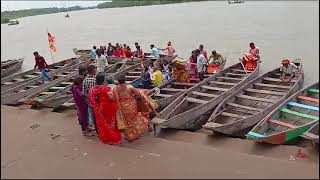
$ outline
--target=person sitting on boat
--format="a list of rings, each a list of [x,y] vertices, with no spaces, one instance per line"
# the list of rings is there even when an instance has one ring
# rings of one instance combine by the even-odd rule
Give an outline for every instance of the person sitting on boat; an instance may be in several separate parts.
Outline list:
[[[257,66],[257,61],[258,59],[251,55],[252,54],[247,53],[245,54],[244,55],[242,60],[242,64],[243,63],[246,70],[247,71],[254,71]]]
[[[166,82],[170,80],[172,75],[172,68],[166,59],[165,61],[164,59],[163,64],[163,74],[164,82]]]
[[[204,75],[206,71],[206,67],[207,61],[205,57],[201,52],[200,49],[198,49],[196,50],[197,60],[197,73],[198,71],[200,81],[204,80]]]
[[[197,61],[196,52],[197,51],[193,50],[189,59],[189,70],[191,77],[192,78],[194,79],[198,77],[198,75],[196,65]]]
[[[174,61],[173,66],[172,78],[176,80],[177,82],[188,83],[190,82],[189,77],[188,70],[187,72],[187,67],[188,65],[182,62],[175,62]]]
[[[132,57],[141,58],[143,58],[143,54],[144,55],[142,50],[140,46],[138,46],[140,45],[136,46],[136,50],[133,55]]]
[[[116,43],[116,47],[113,53],[113,56],[118,57],[123,57],[123,51],[119,43]]]
[[[149,68],[148,67],[144,67],[144,70],[141,75],[141,81],[140,88],[145,89],[151,89],[152,87],[151,75],[149,71]]]
[[[293,78],[297,76],[298,72],[298,68],[295,64],[290,62],[291,61],[287,59],[283,59],[285,60],[282,60],[282,64],[280,68],[281,76],[280,75],[280,80],[282,80],[284,82],[290,82]]]
[[[38,67],[41,73],[41,80],[43,85],[45,80],[46,79],[50,81],[52,80],[49,76],[47,72],[47,69],[49,72],[49,67],[45,60],[42,56],[40,56],[38,52],[34,52],[33,54],[35,57],[35,64],[34,69],[36,69]]]
[[[172,57],[173,55],[174,57],[175,50],[172,46],[171,42],[169,41],[166,48],[160,50],[165,51],[167,51],[167,55]]]
[[[97,71],[100,73],[105,73],[105,69],[108,65],[108,62],[106,58],[101,52],[102,51],[98,50],[96,51],[97,55]]]
[[[155,70],[154,63],[152,62],[149,64],[148,71],[149,72],[151,76],[151,80],[153,80],[152,74],[156,71]]]
[[[129,47],[129,45],[128,47],[125,43],[123,46],[123,56],[127,58],[130,58],[131,56],[131,49]]]
[[[91,61],[95,61],[96,59],[96,50],[97,50],[96,46],[93,46],[93,48],[90,53]]]
[[[152,44],[150,45],[151,51],[151,55],[150,56],[157,60],[160,58],[159,49],[157,48]]]
[[[155,72],[152,74],[153,84],[155,86],[161,86],[159,85],[163,84],[163,76],[161,70],[160,72],[160,68],[156,67],[154,69]]]
[[[221,54],[216,52],[217,51],[213,50],[211,55],[209,56],[208,63],[208,72],[210,73],[214,73],[219,67],[223,62],[224,60]]]
[[[107,52],[107,56],[112,56],[115,49],[115,45],[114,47],[111,43],[108,43]]]

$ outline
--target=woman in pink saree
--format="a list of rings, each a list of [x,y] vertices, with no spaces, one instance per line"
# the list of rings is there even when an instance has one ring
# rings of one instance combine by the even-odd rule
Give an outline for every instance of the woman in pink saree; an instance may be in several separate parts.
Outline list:
[[[96,122],[99,138],[103,143],[114,145],[117,145],[121,143],[121,134],[118,128],[117,124],[116,115],[118,108],[117,103],[114,98],[112,94],[111,88],[102,84],[104,84],[105,76],[103,73],[99,73],[96,78],[96,85],[92,87],[89,91],[89,100],[93,110],[96,120]]]

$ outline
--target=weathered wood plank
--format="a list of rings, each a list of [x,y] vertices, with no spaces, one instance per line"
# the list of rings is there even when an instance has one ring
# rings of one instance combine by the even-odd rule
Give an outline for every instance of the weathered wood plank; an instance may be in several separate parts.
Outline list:
[[[166,94],[153,94],[155,95],[151,95],[153,96],[167,98],[168,97],[172,97],[172,95]]]
[[[260,112],[264,110],[262,109],[256,108],[248,106],[246,106],[234,103],[225,103],[228,105],[238,108],[249,110],[256,111]]]
[[[197,84],[198,83],[186,83],[178,82],[175,82],[171,83],[171,84],[179,86],[193,86]]]
[[[206,93],[199,92],[197,91],[193,91],[192,94],[200,96],[213,98],[218,97],[218,95]]]
[[[200,104],[204,104],[208,102],[208,101],[203,100],[190,97],[189,96],[186,100],[189,102],[191,102]]]
[[[236,83],[222,82],[220,82],[222,81],[209,81],[210,84],[225,85],[227,85],[234,86],[238,84]]]
[[[257,83],[252,84],[255,86],[267,87],[274,88],[285,89],[289,89],[292,87],[290,86],[277,85],[271,84]]]
[[[244,98],[245,99],[258,101],[263,102],[274,103],[277,101],[275,100],[263,98],[260,98],[246,95],[240,94],[242,95],[236,95],[236,97],[240,98]]]
[[[266,90],[262,90],[256,89],[248,88],[243,90],[249,92],[258,93],[272,95],[276,95],[283,96],[287,94],[284,92],[270,91]]]
[[[235,78],[222,76],[221,77],[217,77],[217,79],[230,80],[242,81],[244,79],[239,78]]]
[[[221,115],[229,117],[238,118],[243,118],[243,119],[248,117],[246,116],[245,116],[237,114],[226,112],[222,112]]]
[[[277,82],[281,82],[283,81],[277,78],[264,77],[263,80],[268,81]],[[293,79],[289,82],[295,82],[298,80]]]
[[[177,92],[184,92],[185,90],[184,89],[180,89],[168,88],[161,88],[160,90],[166,91]]]
[[[200,87],[206,89],[210,90],[223,91],[224,92],[230,90],[226,88],[213,87],[204,85]]]

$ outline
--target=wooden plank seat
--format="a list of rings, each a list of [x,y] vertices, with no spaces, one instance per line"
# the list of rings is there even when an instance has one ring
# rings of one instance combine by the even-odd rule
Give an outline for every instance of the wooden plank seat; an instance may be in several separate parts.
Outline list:
[[[267,81],[276,82],[281,82],[283,81],[277,78],[264,77],[263,80]],[[295,82],[298,80],[295,79],[293,79],[289,82]]]
[[[126,74],[131,75],[141,75],[141,72],[137,72],[133,71],[134,72],[129,72]]]
[[[193,86],[197,84],[198,83],[188,83],[176,82],[171,83],[174,85],[181,86]]]
[[[261,112],[262,111],[264,110],[262,109],[256,108],[248,106],[245,106],[240,104],[232,103],[226,103],[226,104],[234,107],[248,110]]]
[[[246,116],[241,115],[228,112],[222,112],[221,115],[234,118],[239,118],[244,119],[248,117]]]
[[[154,94],[153,96],[167,98],[168,97],[172,97],[172,95],[166,94]]]
[[[38,93],[41,95],[51,95],[56,93],[54,92],[49,92],[45,91],[45,92]]]
[[[303,96],[299,96],[296,98],[303,100],[314,102],[319,103],[319,99],[312,98],[310,97]]]
[[[39,86],[31,85],[26,87],[27,88],[29,88],[29,89],[38,87]]]
[[[276,95],[283,96],[287,94],[284,92],[270,91],[266,90],[262,90],[250,88],[246,88],[248,89],[244,89],[244,91],[255,93],[258,93],[272,95]]]
[[[9,81],[7,82],[0,83],[3,85],[10,85],[15,83]]]
[[[214,128],[222,126],[223,124],[212,122],[207,122],[204,126],[204,128],[210,128],[208,129],[213,128]]]
[[[141,77],[139,76],[133,76],[127,75],[124,77],[131,79],[136,79]]]
[[[306,114],[298,112],[285,108],[281,108],[280,111],[281,112],[286,113],[297,116],[309,119],[315,120],[319,120],[319,117],[310,115],[308,114]]]
[[[263,102],[274,103],[277,101],[275,100],[263,98],[260,98],[246,95],[240,94],[242,95],[236,95],[236,97],[241,98],[252,100],[257,101]]]
[[[195,91],[193,91],[192,94],[195,95],[206,97],[213,98],[218,97],[218,95],[206,93]]]
[[[287,127],[291,129],[297,128],[297,126],[287,123],[279,121],[277,120],[269,119],[266,121],[272,124],[279,125],[285,127]]]
[[[13,81],[20,82],[25,81],[25,79],[17,78],[12,80],[15,80]]]
[[[18,90],[18,94],[19,93],[27,91],[24,89],[20,89],[22,90]]]
[[[61,77],[65,77],[69,75],[63,74],[58,74],[54,76]]]
[[[244,79],[240,78],[235,78],[222,76],[221,77],[217,77],[217,79],[230,80],[237,81],[241,81]]]
[[[24,75],[24,77],[29,78],[35,78],[39,76],[35,75],[30,75],[26,74],[28,75]]]
[[[51,90],[62,90],[66,88],[67,87],[63,87],[55,86],[56,87],[52,87],[48,88]]]
[[[213,87],[211,86],[202,85],[204,86],[201,86],[201,88],[208,89],[209,90],[222,91],[224,92],[230,90],[226,88]]]
[[[237,73],[227,72],[226,75],[229,76],[239,76],[243,77],[247,75],[242,73]]]
[[[252,84],[255,86],[266,87],[272,88],[285,89],[287,90],[291,88],[291,86],[276,85],[272,84],[257,83]]]
[[[200,104],[204,104],[208,102],[208,101],[203,100],[190,97],[189,96],[186,100],[186,101]]]
[[[298,103],[291,101],[286,104],[288,105],[301,108],[306,109],[307,109],[315,111],[319,111],[319,107],[312,106],[299,103]]]
[[[247,72],[242,69],[231,69],[231,71],[240,73],[247,74],[245,73]]]
[[[185,90],[184,89],[180,89],[168,88],[161,88],[160,90],[164,91],[175,92],[184,92]]]
[[[72,85],[74,83],[72,82],[61,82],[62,85]]]
[[[210,84],[225,85],[234,86],[238,84],[235,83],[224,82],[218,81],[209,81]]]

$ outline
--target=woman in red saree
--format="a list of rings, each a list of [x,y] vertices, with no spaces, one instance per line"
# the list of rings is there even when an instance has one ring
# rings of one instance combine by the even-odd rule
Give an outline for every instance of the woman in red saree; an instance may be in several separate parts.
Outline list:
[[[116,47],[113,53],[113,56],[118,57],[124,57],[123,49],[122,48],[119,44],[120,43],[116,43]]]
[[[96,78],[96,85],[92,87],[89,91],[89,100],[93,110],[96,120],[97,129],[99,133],[99,139],[104,143],[113,145],[117,145],[121,143],[121,134],[118,128],[116,119],[116,115],[118,108],[117,102],[115,100],[112,94],[111,88],[102,84],[104,84],[105,76],[103,73],[99,73]]]
[[[198,74],[196,66],[197,60],[197,58],[195,54],[195,51],[192,51],[192,53],[189,59],[189,72],[191,76],[191,78],[196,79],[194,78],[198,78]]]
[[[140,100],[145,97],[141,94],[139,90],[135,89],[132,85],[125,84],[125,76],[120,76],[118,79],[119,84],[114,90],[114,94],[116,99],[118,103],[118,113],[120,113],[118,121],[120,121],[119,124],[123,124],[125,125],[124,129],[124,133],[125,139],[130,142],[137,139],[145,133],[148,128],[149,120],[150,122],[149,116],[150,110],[139,107],[139,102],[144,102]]]

